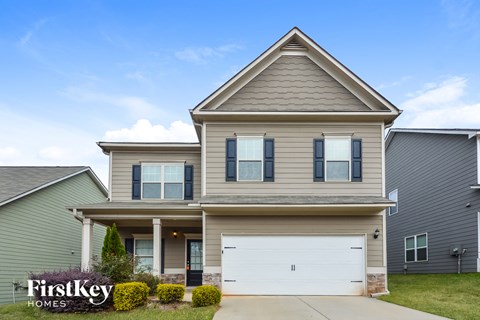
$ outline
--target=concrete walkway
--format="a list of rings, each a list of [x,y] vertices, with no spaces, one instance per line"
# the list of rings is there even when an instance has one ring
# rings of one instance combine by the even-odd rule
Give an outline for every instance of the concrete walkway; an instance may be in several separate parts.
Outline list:
[[[289,320],[294,319],[342,320],[382,320],[386,319],[391,320],[441,320],[445,318],[422,312],[366,297],[344,297],[322,296],[224,296],[222,298],[221,307],[214,317],[214,320],[261,319]]]

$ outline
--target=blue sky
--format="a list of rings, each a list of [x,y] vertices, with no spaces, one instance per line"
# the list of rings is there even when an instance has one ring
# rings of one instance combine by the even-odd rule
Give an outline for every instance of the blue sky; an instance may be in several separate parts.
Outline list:
[[[158,141],[187,141],[195,139],[188,111],[292,28],[297,26],[338,59],[405,112],[397,121],[395,127],[480,127],[480,5],[478,1],[412,1],[245,1],[17,1],[2,0],[0,4],[0,165],[91,165],[103,181],[107,181],[108,159],[94,143],[101,140],[128,141],[154,139]]]

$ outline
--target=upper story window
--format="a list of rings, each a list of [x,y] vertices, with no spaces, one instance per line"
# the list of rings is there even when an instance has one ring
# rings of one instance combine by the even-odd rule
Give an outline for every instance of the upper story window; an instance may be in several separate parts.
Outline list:
[[[329,137],[325,139],[325,140],[326,180],[327,181],[350,181],[351,151],[351,139],[344,137]]]
[[[275,142],[273,138],[253,136],[240,136],[236,138],[226,138],[225,163],[225,181],[251,181],[274,182],[275,164]]]
[[[184,164],[142,164],[142,199],[169,199],[176,200],[183,199],[184,181]]]
[[[263,181],[263,137],[237,137],[237,150],[238,158],[237,156],[238,166],[237,164],[238,172],[238,181]]]
[[[313,139],[313,180],[317,182],[331,181],[332,182],[362,182],[362,173],[363,169],[362,162],[362,139],[354,138],[350,136],[327,136],[323,139]]]
[[[389,215],[392,215],[397,213],[398,211],[398,189],[396,189],[389,193],[388,199],[393,201],[395,202],[395,206],[389,208]]]
[[[405,238],[405,262],[413,262],[428,261],[428,244],[427,233],[417,235],[408,237]]]

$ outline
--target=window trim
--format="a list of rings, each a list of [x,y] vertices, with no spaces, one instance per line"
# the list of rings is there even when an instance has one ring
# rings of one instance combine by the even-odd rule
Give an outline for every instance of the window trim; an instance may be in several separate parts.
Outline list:
[[[264,182],[264,136],[237,136],[236,147],[236,177],[237,177],[236,181],[239,182]],[[262,141],[261,144],[261,155],[260,159],[261,167],[261,171],[260,179],[258,180],[240,180],[240,173],[239,175],[240,164],[239,166],[240,161],[259,161],[257,160],[246,160],[244,159],[240,160],[239,153],[239,140],[243,140],[242,139],[246,140],[251,139],[258,139]]]
[[[404,238],[404,259],[405,263],[427,262],[428,262],[428,234],[426,231],[425,233],[415,234],[417,235],[408,236]],[[414,248],[408,250],[414,250],[414,256],[415,260],[413,261],[407,261],[407,249],[406,243],[408,238],[414,238]],[[424,260],[418,260],[417,257],[417,250],[419,249],[423,249],[425,248],[426,250],[426,259]],[[425,246],[419,247],[417,245],[417,237],[419,237],[420,236],[425,236],[426,240],[426,242]]]
[[[396,193],[396,199],[395,204],[396,202],[395,208],[396,206],[396,212],[392,213],[391,214],[391,209],[394,207],[389,207],[388,210],[388,215],[391,216],[397,214],[399,211],[399,204],[398,197],[399,191],[398,193],[398,188],[391,191],[388,196],[388,199],[394,201],[391,199],[391,195],[394,193]]]
[[[133,254],[136,260],[137,257],[151,257],[149,256],[140,256],[136,254],[136,246],[137,240],[152,240],[152,245],[153,243],[153,234],[133,234],[134,243],[133,246]],[[136,274],[137,272],[137,268],[134,268],[134,273]],[[152,248],[152,250],[152,261],[153,259],[153,255],[154,253]],[[152,267],[153,269],[153,264]]]
[[[185,161],[180,162],[142,162],[141,165],[141,200],[169,200],[173,201],[184,200],[185,194]],[[164,171],[165,166],[170,166],[183,166],[183,173],[182,186],[181,191],[182,189],[182,194],[180,198],[172,199],[164,199],[165,185],[165,178]],[[143,178],[144,166],[161,166],[160,175],[160,182],[144,182]],[[144,198],[144,183],[160,183],[161,187],[160,198]],[[178,182],[166,182],[167,183],[180,183]]]
[[[324,170],[325,182],[333,182],[337,183],[352,182],[352,176],[351,172],[352,168],[352,136],[344,136],[346,135],[331,136],[329,135],[324,137],[325,144],[324,149]],[[348,170],[348,179],[346,180],[334,180],[328,179],[328,163],[329,161],[333,162],[339,160],[328,160],[328,158],[327,145],[329,140],[347,140],[349,141],[349,145]],[[346,160],[340,160],[343,162]]]

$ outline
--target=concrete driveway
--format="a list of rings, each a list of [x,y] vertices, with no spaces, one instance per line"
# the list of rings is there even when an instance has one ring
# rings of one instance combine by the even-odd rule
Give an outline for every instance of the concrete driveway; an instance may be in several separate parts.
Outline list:
[[[341,320],[373,320],[377,319],[402,320],[440,320],[445,318],[422,312],[366,297],[308,296],[224,296],[221,303],[221,307],[214,317],[214,320],[261,319],[289,320],[296,319]]]

